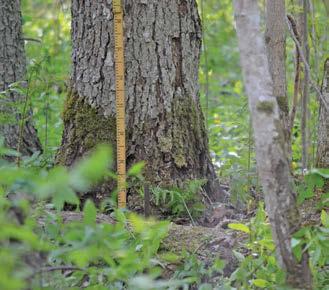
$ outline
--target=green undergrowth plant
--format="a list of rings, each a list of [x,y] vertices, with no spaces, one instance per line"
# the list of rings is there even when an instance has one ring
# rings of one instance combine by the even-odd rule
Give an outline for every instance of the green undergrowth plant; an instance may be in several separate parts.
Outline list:
[[[175,272],[173,276],[174,279],[179,279],[177,280],[186,282],[182,284],[182,289],[186,290],[191,289],[190,286],[199,287],[196,289],[205,290],[209,290],[214,289],[212,284],[209,283],[212,278],[216,276],[218,277],[222,277],[225,264],[225,260],[217,259],[210,265],[206,265],[204,261],[199,260],[197,256],[186,251],[182,252],[182,258],[184,262]]]
[[[182,188],[175,188],[167,189],[159,187],[155,187],[151,189],[154,197],[155,203],[158,206],[162,205],[166,207],[170,212],[173,216],[180,217],[187,217],[191,219],[192,223],[194,223],[194,218],[198,217],[204,210],[204,206],[201,201],[200,192],[202,191],[202,187],[207,182],[204,180],[190,180],[184,184]]]
[[[234,253],[239,262],[239,267],[222,286],[227,288],[218,288],[222,289],[290,289],[284,285],[285,277],[285,273],[280,269],[275,256],[275,245],[272,239],[270,225],[267,218],[263,203],[260,203],[256,215],[252,218],[248,224],[229,224],[229,228],[244,233],[248,238],[244,250],[236,251]],[[328,207],[329,203],[328,194],[325,190],[322,194],[312,206],[312,214],[318,223],[309,225],[307,220],[303,221],[305,225],[294,234],[290,244],[297,259],[300,260],[304,252],[307,251],[310,257],[310,264],[313,276],[314,285],[314,289],[329,289],[329,220]],[[329,177],[329,170],[325,169],[312,169],[297,186],[298,195],[297,202],[303,212],[303,203],[315,197],[318,192],[326,188],[326,181]]]
[[[25,289],[167,289],[176,289],[186,282],[175,280],[166,281],[161,279],[161,262],[156,258],[161,242],[168,232],[168,222],[163,221],[145,220],[134,214],[117,210],[109,220],[97,219],[98,210],[90,199],[85,203],[82,212],[61,212],[65,203],[80,205],[76,192],[85,192],[98,181],[114,175],[111,169],[112,154],[108,147],[100,145],[88,158],[82,160],[70,170],[59,166],[46,170],[34,165],[33,161],[23,160],[21,168],[0,158],[0,289],[12,290]],[[18,155],[13,151],[0,147],[0,156]],[[136,167],[129,174],[139,173]]]
[[[245,233],[248,237],[248,240],[245,245],[245,250],[241,251],[234,251],[235,256],[239,262],[239,267],[231,276],[226,284],[233,286],[237,289],[257,289],[261,288],[268,289],[275,289],[284,283],[284,273],[280,270],[275,257],[275,246],[272,239],[270,226],[267,220],[264,208],[264,204],[260,203],[255,216],[253,217],[248,225],[242,224],[229,224],[229,228]]]
[[[320,199],[318,200],[316,205],[317,209],[328,208],[329,206],[329,193],[327,192],[328,188],[329,170],[327,169],[318,169],[314,168],[309,171],[305,176],[303,180],[297,185],[298,197],[297,201],[299,206],[306,201],[314,198],[317,193],[321,192]]]
[[[310,263],[316,289],[329,289],[329,217],[329,196],[328,189],[329,169],[311,169],[305,176],[303,181],[298,186],[298,204],[303,208],[303,204],[310,201],[314,210],[306,216],[314,216],[317,221],[316,225],[306,221],[305,226],[300,229],[294,236],[292,243],[294,254],[300,260],[304,251],[307,250],[310,256]],[[305,211],[306,209],[301,209]]]
[[[54,156],[59,146],[63,129],[61,114],[63,108],[63,104],[67,94],[70,68],[71,51],[72,47],[70,37],[70,21],[71,19],[69,1],[64,0],[56,1],[35,0],[31,1],[23,0],[21,2],[23,22],[23,31],[25,42],[25,49],[27,61],[27,72],[29,105],[32,109],[33,113],[33,120],[43,147],[43,158],[46,164],[52,164]]]

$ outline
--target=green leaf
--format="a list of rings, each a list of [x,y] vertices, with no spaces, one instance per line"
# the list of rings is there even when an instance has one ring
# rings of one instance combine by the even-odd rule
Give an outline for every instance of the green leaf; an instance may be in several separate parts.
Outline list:
[[[182,257],[174,253],[170,252],[165,252],[167,253],[161,254],[161,260],[163,260],[170,263],[176,263],[180,261],[181,259],[182,261]]]
[[[309,174],[305,176],[305,180],[308,186],[312,187],[312,190],[315,187],[322,188],[324,184],[323,176],[319,174],[315,173],[309,173]]]
[[[321,221],[323,225],[323,226],[328,227],[329,227],[329,216],[325,210],[322,210],[321,213]]]
[[[97,210],[94,204],[91,200],[87,200],[86,204],[85,202],[83,213],[84,213],[84,223],[87,225],[95,225],[96,222]]]
[[[239,262],[243,262],[245,260],[245,256],[242,254],[234,250],[233,251],[234,256],[238,259]]]
[[[302,245],[300,244],[298,244],[296,245],[292,248],[294,254],[299,262],[301,261],[303,251],[302,253]]]
[[[213,285],[206,283],[208,284],[204,283],[206,284],[202,284],[197,288],[200,290],[210,290],[214,289],[213,286]]]
[[[213,269],[214,271],[219,272],[223,270],[226,264],[226,261],[225,260],[219,259],[217,258],[214,263],[212,267],[212,271]]]
[[[301,187],[299,187],[298,191],[299,193],[297,198],[297,202],[299,206],[300,205],[307,199],[309,199],[313,197],[314,195],[313,188],[315,188],[311,185],[308,185],[307,188]]]
[[[294,232],[294,237],[297,238],[303,238],[306,234],[308,231],[308,229],[304,227],[302,228],[295,233]]]
[[[80,191],[84,191],[88,190],[91,185],[96,183],[102,179],[108,172],[112,162],[112,151],[108,146],[104,145],[99,145],[93,153],[89,158],[84,159],[78,163],[70,173],[70,183],[75,190]]]
[[[271,251],[273,251],[275,249],[275,245],[272,239],[263,239],[259,241],[259,244],[263,246]]]
[[[268,286],[269,286],[270,283],[268,281],[261,279],[256,279],[252,280],[253,285],[255,285],[255,286],[260,288],[264,288]]]
[[[310,174],[316,174],[321,176],[326,179],[329,179],[329,169],[317,169],[315,168],[310,170]]]
[[[140,174],[145,166],[145,162],[144,161],[140,161],[142,162],[139,162],[135,164],[130,168],[128,172],[128,176],[136,176]]]
[[[291,247],[293,248],[298,246],[301,242],[301,240],[300,239],[292,238],[291,241]]]
[[[231,229],[241,231],[249,234],[250,232],[250,228],[247,226],[243,224],[237,223],[231,223],[227,225],[229,226],[228,227]]]
[[[125,211],[121,209],[119,209],[115,211],[115,219],[119,222],[123,224],[125,224],[127,220],[126,216],[125,215]]]
[[[65,188],[62,190],[58,189],[58,192],[55,193],[52,199],[52,202],[57,210],[59,210],[63,209],[65,203],[67,203],[75,205],[79,205],[80,201],[75,192],[69,188]]]

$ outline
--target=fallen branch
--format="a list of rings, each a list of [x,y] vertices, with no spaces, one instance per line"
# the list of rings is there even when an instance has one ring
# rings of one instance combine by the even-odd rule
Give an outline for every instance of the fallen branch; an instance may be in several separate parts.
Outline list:
[[[44,267],[37,270],[31,275],[34,276],[38,274],[47,272],[62,271],[86,271],[86,269],[74,266],[66,266],[65,265],[61,266],[45,267]]]

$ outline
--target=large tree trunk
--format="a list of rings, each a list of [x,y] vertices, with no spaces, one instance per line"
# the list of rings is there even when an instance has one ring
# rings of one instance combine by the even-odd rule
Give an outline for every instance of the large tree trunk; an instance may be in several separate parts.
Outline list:
[[[257,0],[235,0],[234,5],[242,68],[245,81],[246,91],[249,98],[249,105],[252,117],[255,139],[257,166],[264,192],[267,211],[272,228],[273,236],[275,242],[278,261],[287,273],[287,284],[302,289],[311,289],[311,276],[307,261],[307,254],[299,264],[292,251],[291,244],[292,234],[300,228],[299,215],[296,204],[296,194],[293,188],[293,180],[290,174],[290,166],[287,158],[286,143],[283,126],[280,118],[278,102],[273,92],[273,83],[271,78],[264,40],[260,31],[260,14]]]
[[[319,168],[329,168],[329,114],[320,98],[319,118],[318,127],[318,136],[317,157],[316,166]],[[324,66],[324,75],[322,87],[322,94],[329,104],[329,59],[327,59]]]
[[[273,82],[273,92],[278,102],[280,113],[284,128],[287,141],[290,141],[289,116],[289,107],[286,89],[287,86],[286,81],[286,63],[285,65],[286,57],[286,17],[285,0],[266,0],[266,30],[265,37],[269,62],[269,67]]]
[[[127,162],[128,167],[140,160],[146,160],[145,179],[152,184],[164,186],[180,185],[190,179],[208,179],[207,192],[214,200],[220,196],[214,169],[209,156],[207,135],[199,102],[198,70],[201,40],[201,32],[200,21],[195,0],[159,0],[142,1],[124,0],[126,88],[126,110]],[[105,0],[72,0],[72,28],[73,52],[72,91],[67,101],[63,116],[65,126],[61,147],[57,159],[59,163],[69,166],[99,142],[104,142],[116,145],[114,49],[113,15],[111,1]],[[108,195],[114,186],[108,183],[98,188],[94,199],[102,199]]]
[[[31,118],[32,116],[27,97],[17,92],[8,90],[13,83],[20,82],[21,86],[26,86],[26,82],[24,78],[26,73],[26,61],[24,49],[24,41],[22,37],[22,23],[20,5],[20,0],[2,0],[0,6],[0,91],[6,91],[5,95],[0,98],[0,112],[1,116],[0,129],[0,135],[4,136],[5,145],[10,148],[18,150],[23,155],[31,155],[37,151],[41,152],[42,148],[35,129],[33,126]]]

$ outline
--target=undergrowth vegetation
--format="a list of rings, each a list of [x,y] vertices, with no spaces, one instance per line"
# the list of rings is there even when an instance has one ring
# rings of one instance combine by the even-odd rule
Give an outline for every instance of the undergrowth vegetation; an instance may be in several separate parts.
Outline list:
[[[199,289],[213,289],[215,285],[201,282],[221,273],[226,262],[218,259],[210,266],[198,260],[193,253],[184,252],[179,255],[161,250],[161,243],[168,234],[169,224],[165,221],[146,220],[134,214],[115,210],[109,219],[99,214],[94,204],[88,200],[81,211],[64,215],[61,211],[65,203],[78,204],[77,191],[80,195],[102,178],[113,178],[115,175],[108,166],[112,157],[111,152],[106,146],[100,146],[89,158],[85,159],[69,170],[62,167],[55,167],[49,170],[35,166],[36,159],[25,159],[21,168],[1,158],[0,165],[0,222],[1,227],[0,240],[0,272],[2,276],[0,283],[0,289],[62,289],[66,287],[72,289],[170,289],[187,288],[192,285],[199,285]],[[261,203],[254,217],[246,224],[230,223],[229,228],[246,234],[246,244],[239,250],[233,252],[240,264],[230,277],[217,280],[217,289],[253,289],[257,288],[276,289],[285,289],[284,282],[285,273],[280,268],[275,257],[275,246],[272,240],[270,226],[265,213],[263,203]],[[316,289],[326,289],[329,281],[329,270],[327,265],[329,249],[329,216],[324,209],[329,203],[328,195],[324,195],[317,206],[321,213],[321,222],[305,226],[295,234],[291,242],[296,257],[301,258],[305,244],[309,254],[315,281]],[[320,188],[325,184],[324,179],[329,177],[328,171],[318,170],[310,173],[301,185],[306,191],[300,191],[299,198],[300,202],[313,197],[315,187]],[[188,197],[187,192],[169,191],[161,194],[165,198],[173,198],[167,205],[173,207],[175,213],[179,214],[189,209],[185,205],[192,200],[183,200]],[[170,280],[163,280],[161,275],[165,269],[164,263],[179,261],[180,265]],[[1,147],[1,154],[7,156],[15,153]],[[194,188],[201,186],[202,182],[195,182]]]
[[[152,189],[152,194],[153,194],[156,206],[163,206],[167,208],[173,216],[181,217],[188,216],[193,224],[195,224],[194,219],[202,214],[205,208],[204,203],[201,202],[201,198],[199,194],[197,194],[201,192],[203,185],[207,182],[204,180],[191,180],[182,187],[178,188],[165,189],[160,187],[156,187]]]
[[[27,289],[186,289],[193,286],[199,289],[288,289],[284,284],[285,273],[279,267],[268,219],[262,202],[258,203],[260,192],[256,173],[253,143],[246,97],[243,92],[238,52],[233,23],[233,12],[230,0],[207,0],[203,8],[203,20],[205,29],[203,57],[201,61],[200,78],[202,89],[202,104],[207,120],[212,158],[222,181],[229,185],[232,204],[238,208],[245,208],[250,202],[258,210],[248,223],[232,223],[228,225],[229,229],[245,236],[245,243],[235,250],[234,254],[239,263],[237,269],[228,277],[217,279],[215,285],[206,282],[216,275],[221,277],[225,262],[219,259],[210,265],[198,260],[196,256],[186,251],[179,255],[163,251],[161,246],[170,228],[169,222],[144,219],[134,214],[115,210],[115,194],[111,200],[111,217],[104,218],[101,211],[90,200],[80,206],[78,196],[86,192],[99,180],[117,177],[109,166],[113,158],[111,150],[105,146],[99,146],[93,154],[69,169],[52,164],[61,139],[62,127],[61,114],[65,97],[68,93],[71,49],[70,36],[70,17],[68,1],[36,0],[32,2],[24,0],[23,6],[24,33],[28,63],[28,88],[22,88],[18,85],[15,89],[23,90],[33,109],[34,119],[44,151],[43,155],[24,159],[19,166],[6,160],[4,156],[18,157],[15,152],[0,145],[0,289],[12,290]],[[313,209],[313,223],[305,224],[294,236],[291,242],[294,253],[299,260],[306,250],[309,255],[316,289],[329,289],[329,215],[328,170],[314,169],[304,176],[298,176],[298,202],[302,211],[305,204]],[[205,208],[198,194],[205,180],[193,180],[180,189],[152,188],[152,197],[157,205],[165,208],[175,217],[187,217],[194,224]],[[301,138],[297,120],[293,138],[293,168],[296,174],[300,174]],[[314,17],[318,30],[316,35],[325,35],[326,15],[318,11]],[[164,277],[166,261],[178,264],[170,280]],[[129,173],[131,180],[141,180],[142,164],[137,164]],[[77,205],[77,211],[68,217],[61,212],[65,204]],[[312,128],[313,156],[316,137],[316,114],[312,114],[311,123]],[[317,54],[328,49],[328,42],[315,38],[316,45],[322,45]],[[293,60],[288,52],[288,78],[293,76]],[[318,68],[315,72],[316,79],[320,81],[321,69],[314,58],[311,66]],[[318,108],[315,93],[312,91],[311,111],[316,112]],[[288,51],[295,50],[291,41],[288,45]],[[294,88],[291,83],[288,88],[290,96]],[[315,46],[311,44],[311,55],[314,55]],[[317,59],[325,58],[321,53]],[[17,104],[18,111],[23,104]]]

